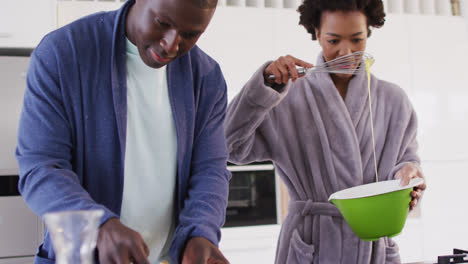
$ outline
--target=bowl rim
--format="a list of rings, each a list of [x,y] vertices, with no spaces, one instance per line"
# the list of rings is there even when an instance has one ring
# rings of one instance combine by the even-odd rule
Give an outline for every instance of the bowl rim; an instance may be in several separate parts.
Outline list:
[[[402,186],[399,185],[400,179],[396,179],[392,180],[375,182],[370,183],[356,186],[344,189],[331,194],[328,200],[330,201],[334,199],[335,200],[345,200],[352,199],[369,197],[378,195],[402,190],[415,187],[425,182],[423,178],[413,178],[408,185]],[[373,190],[367,193],[358,195],[358,194],[349,195],[348,193],[357,190],[355,189],[360,189],[365,188],[371,185],[382,184],[382,183],[389,184],[396,184],[391,182],[397,182],[397,187],[390,190],[383,191],[379,191]]]

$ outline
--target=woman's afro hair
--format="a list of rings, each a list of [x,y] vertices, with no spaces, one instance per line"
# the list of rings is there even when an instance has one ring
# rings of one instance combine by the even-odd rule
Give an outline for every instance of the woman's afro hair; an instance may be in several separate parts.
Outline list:
[[[311,34],[313,41],[317,39],[315,28],[320,28],[321,15],[325,11],[361,11],[367,18],[367,24],[368,28],[372,26],[377,28],[383,26],[385,21],[385,14],[382,0],[304,0],[301,6],[299,6],[298,11],[300,14],[300,19],[299,24],[304,26],[307,31]],[[368,29],[368,36],[370,36],[370,29]]]

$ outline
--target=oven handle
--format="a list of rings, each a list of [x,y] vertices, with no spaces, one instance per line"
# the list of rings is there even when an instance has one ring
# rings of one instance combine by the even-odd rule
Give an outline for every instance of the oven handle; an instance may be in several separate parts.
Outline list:
[[[227,166],[227,169],[232,172],[252,171],[267,171],[274,170],[274,165],[272,164],[259,164],[257,165],[241,165],[231,166]]]

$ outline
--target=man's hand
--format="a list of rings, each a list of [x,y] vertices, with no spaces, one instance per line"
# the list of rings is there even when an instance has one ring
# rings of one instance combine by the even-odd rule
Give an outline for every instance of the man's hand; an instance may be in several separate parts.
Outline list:
[[[396,173],[395,178],[397,179],[401,179],[400,182],[400,186],[404,186],[408,185],[411,179],[419,177],[424,179],[424,177],[422,173],[417,166],[411,163],[409,163],[404,166]],[[426,188],[426,185],[425,180],[423,183],[413,188],[415,189],[411,192],[412,201],[410,203],[410,210],[411,210],[417,205],[418,201],[422,196],[423,192]]]
[[[97,242],[97,247],[99,255],[99,262],[104,263],[127,264],[131,263],[138,264],[149,264],[148,258],[149,254],[149,250],[146,244],[140,234],[124,225],[116,218],[111,218],[100,227]]]
[[[215,245],[208,240],[202,237],[193,237],[188,241],[183,254],[182,264],[230,264],[227,260]]]

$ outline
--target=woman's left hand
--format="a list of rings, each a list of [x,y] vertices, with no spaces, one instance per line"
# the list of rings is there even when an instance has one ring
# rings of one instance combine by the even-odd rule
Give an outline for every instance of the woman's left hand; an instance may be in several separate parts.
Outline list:
[[[405,186],[408,185],[411,179],[419,177],[424,179],[424,177],[422,173],[416,165],[412,163],[408,163],[397,172],[395,176],[396,179],[401,179],[400,184],[401,186]],[[415,189],[411,192],[412,201],[410,203],[410,210],[412,210],[417,204],[422,195],[424,190],[426,189],[426,185],[425,180],[423,183],[413,188]]]

